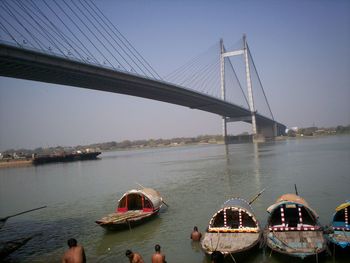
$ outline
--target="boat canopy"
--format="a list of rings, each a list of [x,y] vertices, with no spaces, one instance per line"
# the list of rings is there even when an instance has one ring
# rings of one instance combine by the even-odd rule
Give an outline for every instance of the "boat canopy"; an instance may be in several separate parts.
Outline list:
[[[318,225],[317,220],[318,216],[314,210],[310,208],[306,201],[302,198],[294,194],[285,194],[278,198],[274,204],[270,206],[267,210],[270,214],[269,220],[268,221],[269,227],[274,227],[274,230],[315,230],[315,226]]]
[[[346,201],[346,202],[338,206],[335,210],[338,211],[342,210],[348,207],[349,205],[350,207],[350,201]]]
[[[340,205],[336,208],[336,212],[333,216],[332,226],[336,229],[334,230],[345,230],[349,231],[350,230],[349,219],[350,207],[349,209],[350,203],[350,201],[348,201]]]
[[[156,210],[161,209],[160,208],[162,204],[162,198],[159,193],[159,192],[153,189],[149,188],[142,188],[144,189],[137,190],[133,189],[126,192],[118,202],[117,212],[124,212],[132,210],[142,210],[145,212],[152,212]]]
[[[238,198],[232,198],[225,202],[220,210],[214,214],[209,223],[208,232],[259,232],[260,228],[257,220],[255,216],[252,207],[244,199]]]

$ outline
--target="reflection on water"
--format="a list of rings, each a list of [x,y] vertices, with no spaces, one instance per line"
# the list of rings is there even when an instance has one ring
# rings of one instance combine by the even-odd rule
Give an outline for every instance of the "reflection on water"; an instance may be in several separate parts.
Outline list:
[[[294,184],[297,184],[299,192],[318,213],[322,224],[329,223],[335,207],[340,203],[349,198],[350,136],[343,137],[329,137],[258,144],[215,145],[138,150],[103,153],[100,160],[57,164],[0,170],[0,218],[14,213],[45,205],[45,209],[10,219],[0,233],[0,241],[19,236],[40,232],[41,236],[37,237],[9,258],[10,262],[59,262],[66,248],[66,240],[74,236],[85,248],[89,262],[128,262],[124,254],[127,248],[138,252],[149,262],[156,243],[160,244],[169,262],[211,262],[201,251],[199,244],[191,242],[190,235],[194,225],[198,226],[200,231],[205,231],[211,217],[227,199],[238,196],[249,200],[265,187],[265,191],[252,205],[261,225],[265,225],[267,217],[266,208],[281,195],[288,192],[294,192]],[[115,210],[117,201],[125,191],[138,187],[137,183],[157,189],[163,196],[169,207],[161,212],[158,218],[134,229],[113,233],[108,232],[94,223],[95,220]],[[263,249],[244,254],[237,262],[296,262],[292,259],[282,258]],[[347,258],[324,257],[318,262],[347,262]]]

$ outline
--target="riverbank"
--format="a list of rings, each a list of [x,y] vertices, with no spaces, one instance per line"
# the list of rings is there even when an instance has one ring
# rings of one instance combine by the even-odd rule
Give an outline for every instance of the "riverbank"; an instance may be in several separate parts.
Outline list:
[[[4,160],[0,161],[0,168],[8,168],[19,167],[23,167],[32,166],[33,164],[33,162],[30,158],[30,160],[26,159],[25,160],[19,159],[21,160],[14,159],[10,159],[8,160]]]

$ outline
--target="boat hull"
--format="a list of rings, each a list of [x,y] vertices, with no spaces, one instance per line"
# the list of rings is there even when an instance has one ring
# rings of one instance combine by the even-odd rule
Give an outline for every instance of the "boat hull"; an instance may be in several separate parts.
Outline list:
[[[252,249],[260,243],[261,237],[261,233],[216,233],[208,232],[204,234],[204,235],[201,241],[202,248],[206,254],[210,254],[215,250],[219,251],[224,254],[234,254],[242,252],[248,250]]]
[[[276,232],[267,230],[264,232],[264,236],[267,246],[272,250],[285,255],[301,258],[301,259],[318,254],[323,253],[326,249],[326,241],[323,235],[323,231],[284,231]]]
[[[23,246],[30,240],[34,237],[28,237],[26,238],[22,238],[14,240],[9,241],[4,243],[0,248],[0,259],[4,259],[5,258]]]
[[[98,158],[96,157],[102,153],[100,152],[87,152],[85,153],[70,153],[58,155],[48,155],[36,156],[32,161],[34,165],[38,165],[43,164],[61,162],[69,162],[87,160],[94,160]]]
[[[350,251],[350,231],[335,231],[332,233],[326,234],[325,236],[327,240],[331,243],[332,243],[341,249],[347,250]]]

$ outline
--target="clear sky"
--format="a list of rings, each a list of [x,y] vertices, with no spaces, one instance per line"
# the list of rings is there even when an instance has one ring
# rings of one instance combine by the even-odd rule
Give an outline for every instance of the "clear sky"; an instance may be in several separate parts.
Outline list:
[[[97,0],[96,4],[150,63],[160,75],[164,76],[187,62],[223,37],[226,47],[235,44],[246,33],[251,51],[268,99],[276,120],[289,126],[333,126],[350,124],[350,1],[324,1],[320,0],[290,1],[150,1],[117,1]],[[100,142],[158,138],[186,137],[204,134],[221,134],[221,117],[212,114],[165,103],[117,94],[15,79],[0,77],[0,151],[12,148],[29,148],[55,146],[70,146]],[[236,134],[242,131],[241,125],[230,125],[229,133]]]

